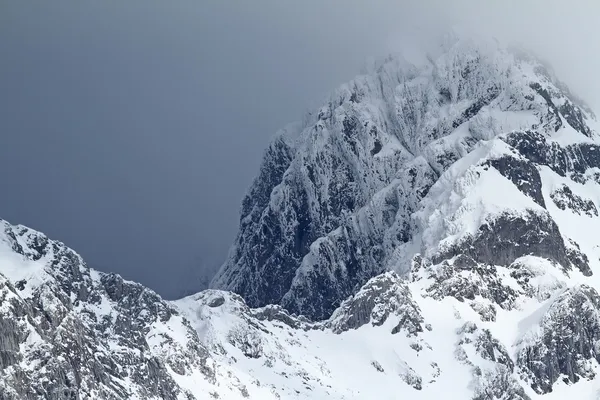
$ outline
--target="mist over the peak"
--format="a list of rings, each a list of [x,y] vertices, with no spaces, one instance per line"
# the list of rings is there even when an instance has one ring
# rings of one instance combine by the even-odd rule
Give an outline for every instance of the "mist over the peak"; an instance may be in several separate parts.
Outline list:
[[[329,91],[358,74],[368,58],[378,58],[393,52],[419,52],[453,27],[529,48],[552,65],[558,77],[595,109],[600,109],[600,63],[597,20],[600,4],[590,1],[529,0],[525,1],[428,0],[424,1],[346,0],[283,2],[278,0],[161,2],[136,0],[125,2],[26,2],[10,0],[0,3],[0,127],[4,144],[0,148],[0,177],[4,187],[0,202],[0,217],[34,227],[80,251],[91,265],[142,282],[170,298],[200,287],[200,281],[221,263],[236,233],[240,200],[258,169],[262,152],[273,133],[287,123],[299,119],[310,105],[318,105]]]

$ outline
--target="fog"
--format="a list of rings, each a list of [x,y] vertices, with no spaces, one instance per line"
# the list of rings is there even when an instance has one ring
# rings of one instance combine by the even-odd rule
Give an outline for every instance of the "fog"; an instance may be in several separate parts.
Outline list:
[[[262,151],[275,131],[286,123],[299,119],[307,108],[318,103],[333,88],[357,75],[368,57],[381,57],[409,46],[425,46],[452,26],[462,27],[478,35],[492,35],[505,42],[519,42],[549,61],[563,81],[598,110],[600,105],[600,63],[597,20],[600,8],[594,1],[473,1],[309,0],[292,2],[277,0],[235,1],[222,0],[180,1],[33,1],[5,0],[0,3],[0,177],[0,217],[38,229],[78,250],[92,266],[142,282],[170,298],[201,288],[203,278],[208,277],[223,260],[236,232],[242,196],[258,170]]]

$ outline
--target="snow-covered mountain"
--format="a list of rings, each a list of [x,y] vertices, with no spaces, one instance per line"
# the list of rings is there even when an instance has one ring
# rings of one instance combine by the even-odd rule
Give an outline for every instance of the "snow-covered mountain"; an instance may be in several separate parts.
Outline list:
[[[594,226],[596,215],[592,190],[595,168],[600,166],[600,150],[597,146],[597,125],[594,115],[557,80],[546,66],[523,52],[510,51],[495,44],[449,39],[438,52],[415,64],[398,57],[390,58],[336,91],[325,106],[308,116],[303,124],[293,125],[281,131],[268,148],[259,175],[243,202],[239,236],[212,286],[240,293],[251,306],[279,303],[289,310],[318,319],[327,318],[339,304],[372,277],[389,269],[408,275],[411,258],[418,253],[435,264],[462,253],[481,263],[508,265],[521,255],[532,254],[554,260],[568,270],[578,254],[577,245],[596,263],[598,251],[583,228],[573,230],[572,225]],[[579,201],[591,207],[571,218],[569,214]],[[512,245],[531,230],[536,237],[519,246]],[[576,269],[589,270],[588,262],[580,261]],[[567,218],[569,226],[557,227]]]
[[[391,56],[333,93],[327,104],[279,132],[267,149],[260,172],[243,203],[239,236],[209,290],[169,303],[141,285],[89,269],[77,253],[31,229],[2,222],[0,229],[0,399],[438,399],[441,392],[447,399],[600,399],[600,381],[594,379],[600,367],[600,243],[595,233],[600,227],[600,128],[591,110],[569,92],[542,62],[522,51],[504,48],[493,42],[476,42],[449,36],[437,50],[420,59]]]

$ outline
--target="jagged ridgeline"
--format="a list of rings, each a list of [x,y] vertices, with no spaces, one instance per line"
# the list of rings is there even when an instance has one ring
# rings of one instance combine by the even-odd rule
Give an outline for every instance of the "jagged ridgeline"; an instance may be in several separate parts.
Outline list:
[[[268,147],[259,174],[243,202],[240,233],[211,289],[170,303],[147,288],[114,275],[91,271],[76,252],[36,231],[0,221],[0,400],[140,399],[147,400],[418,399],[481,400],[600,399],[600,272],[600,137],[595,115],[560,83],[549,68],[527,53],[462,39],[448,39],[438,51],[416,62],[392,56],[336,91],[324,106],[279,133]]]
[[[386,270],[394,270],[407,277],[410,273],[411,258],[416,254],[435,264],[460,256],[473,265],[509,265],[521,256],[534,255],[551,260],[566,271],[575,269],[586,275],[591,275],[590,256],[595,263],[597,251],[583,230],[577,231],[569,221],[562,227],[560,221],[569,211],[585,217],[588,228],[595,223],[597,200],[582,190],[599,181],[600,154],[594,114],[564,86],[542,62],[524,52],[505,49],[493,43],[477,44],[463,40],[449,40],[439,51],[416,64],[394,56],[335,91],[326,105],[310,114],[304,123],[289,126],[276,135],[265,153],[260,172],[242,203],[240,231],[225,263],[213,282],[213,287],[239,292],[252,307],[279,303],[292,312],[317,320],[328,318],[344,299],[356,292],[370,278]]]

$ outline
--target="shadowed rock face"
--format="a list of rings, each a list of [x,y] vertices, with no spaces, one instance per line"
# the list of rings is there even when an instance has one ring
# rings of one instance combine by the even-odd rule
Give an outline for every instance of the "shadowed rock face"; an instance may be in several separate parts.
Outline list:
[[[326,319],[341,304],[342,300],[352,295],[372,277],[384,272],[394,249],[410,242],[413,238],[411,223],[411,215],[415,210],[419,202],[427,193],[437,176],[430,166],[422,160],[417,160],[398,172],[397,177],[388,187],[378,193],[370,203],[353,215],[347,215],[339,228],[314,242],[296,273],[291,286],[281,303],[286,309],[298,314],[305,314],[314,319]],[[341,281],[344,284],[333,284]]]
[[[533,199],[536,203],[545,208],[545,202],[542,193],[542,183],[536,165],[526,160],[520,160],[514,157],[505,156],[500,158],[491,160],[487,163],[500,172],[502,175],[511,180],[514,185],[522,192]]]
[[[409,335],[415,335],[423,331],[424,321],[418,306],[414,301],[408,287],[396,273],[389,272],[371,279],[359,292],[342,303],[326,324],[336,333],[359,328],[364,325],[370,323],[374,326],[382,326],[390,316],[395,316],[397,321],[392,329],[392,335],[402,330]]]
[[[471,305],[481,316],[483,320],[495,320],[496,311],[493,303],[505,309],[511,309],[518,295],[516,291],[505,284],[497,272],[497,268],[491,265],[479,264],[467,256],[460,255],[450,262],[446,260],[436,266],[429,266],[424,268],[425,277],[432,279],[432,283],[427,289],[427,294],[436,299],[440,300],[448,296],[453,297],[460,301],[468,301]],[[477,296],[492,302],[486,306],[475,303]]]
[[[493,336],[489,330],[479,328],[476,324],[467,322],[457,332],[459,339],[456,346],[456,352],[457,360],[473,368],[473,380],[471,384],[475,390],[473,400],[501,399],[520,400],[530,400],[523,388],[512,374],[514,370],[514,364],[506,348]],[[476,366],[468,357],[468,351],[473,351],[480,357],[488,362],[485,367]]]
[[[519,257],[527,255],[534,255],[553,260],[561,265],[570,267],[564,242],[556,224],[549,215],[530,212],[525,215],[503,214],[489,223],[481,226],[473,238],[468,239],[449,250],[436,256],[432,262],[437,263],[460,254],[467,255],[477,262],[489,265],[509,265]]]
[[[568,176],[577,181],[591,168],[600,168],[600,148],[596,145],[588,143],[580,143],[568,145],[564,147],[555,142],[549,141],[547,136],[543,132],[535,131],[521,131],[517,132],[513,132],[503,136],[503,140],[516,149],[523,156],[532,162],[540,166],[548,166],[559,175],[564,177]]]
[[[570,209],[575,213],[581,215],[598,216],[598,211],[593,201],[588,199],[585,199],[573,193],[571,189],[565,185],[563,185],[552,192],[550,196],[557,207],[563,210]]]
[[[551,391],[554,383],[561,377],[567,382],[574,383],[583,378],[590,379],[595,378],[595,372],[591,360],[600,361],[600,297],[595,289],[587,286],[581,286],[567,290],[551,304],[538,325],[534,329],[539,328],[539,332],[532,332],[525,335],[517,360],[522,376],[530,382],[533,389],[538,393],[547,393]]]
[[[59,242],[50,240],[40,233],[18,226],[12,226],[2,221],[2,246],[12,249],[22,261],[18,268],[32,270],[33,275],[27,273],[15,286],[1,274],[6,265],[2,265],[0,272],[0,399],[73,399],[88,398],[121,399],[133,396],[142,399],[151,398],[178,399],[182,391],[175,382],[166,366],[181,374],[194,368],[210,376],[211,372],[205,363],[208,354],[193,331],[174,309],[153,292],[140,285],[124,281],[120,276],[99,274],[88,269],[77,254]],[[149,344],[148,339],[156,334],[153,325],[180,326],[190,334],[187,343],[177,343],[166,334],[162,340],[162,350]]]

